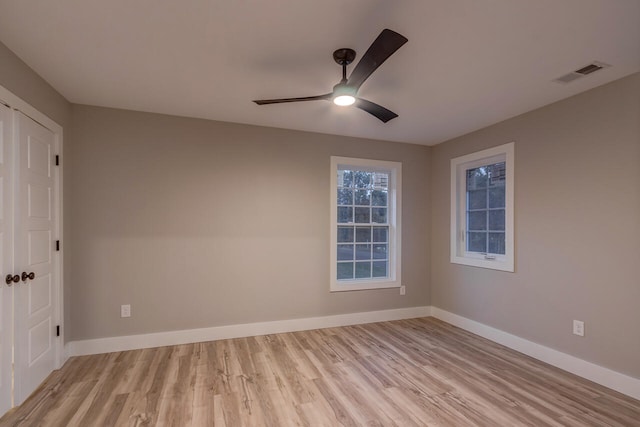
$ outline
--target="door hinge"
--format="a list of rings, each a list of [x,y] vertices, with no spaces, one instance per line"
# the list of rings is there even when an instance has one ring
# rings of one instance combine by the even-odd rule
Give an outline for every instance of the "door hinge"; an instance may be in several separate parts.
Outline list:
[[[59,166],[59,160],[60,162],[59,155],[55,155],[55,165],[58,166]]]
[[[60,251],[60,240],[56,240],[56,251]]]
[[[60,335],[60,325],[57,325],[56,328],[56,336],[59,337]]]

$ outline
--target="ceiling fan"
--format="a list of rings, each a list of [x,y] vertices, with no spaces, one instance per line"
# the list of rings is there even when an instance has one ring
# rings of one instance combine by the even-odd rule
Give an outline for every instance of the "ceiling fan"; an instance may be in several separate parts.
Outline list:
[[[389,29],[384,29],[375,40],[355,67],[347,80],[346,73],[346,67],[354,61],[356,54],[353,49],[343,48],[336,50],[333,54],[334,61],[342,67],[342,80],[335,85],[332,92],[321,95],[305,97],[261,100],[253,100],[256,104],[261,105],[294,102],[322,100],[333,101],[336,105],[345,106],[352,105],[369,113],[385,123],[399,115],[377,104],[357,96],[359,88],[379,66],[409,40],[405,37]]]

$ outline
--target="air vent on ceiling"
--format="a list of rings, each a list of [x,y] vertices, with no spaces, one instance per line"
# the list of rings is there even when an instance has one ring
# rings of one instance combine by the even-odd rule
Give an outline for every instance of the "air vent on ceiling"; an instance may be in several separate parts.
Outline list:
[[[610,65],[602,62],[594,61],[592,63],[572,72],[553,80],[556,82],[566,84],[607,67],[610,67]]]

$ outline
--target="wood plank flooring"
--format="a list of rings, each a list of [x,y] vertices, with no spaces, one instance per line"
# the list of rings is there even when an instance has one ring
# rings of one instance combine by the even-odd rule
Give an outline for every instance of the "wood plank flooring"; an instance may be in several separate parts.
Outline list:
[[[550,366],[432,318],[408,320],[253,337],[71,358],[59,371],[54,372],[26,402],[0,419],[1,426],[415,426],[640,426],[640,402]]]

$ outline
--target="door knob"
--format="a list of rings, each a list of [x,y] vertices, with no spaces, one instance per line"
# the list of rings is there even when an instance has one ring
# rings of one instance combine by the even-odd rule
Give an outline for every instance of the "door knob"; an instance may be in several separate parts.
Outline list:
[[[5,279],[6,284],[10,286],[14,283],[18,283],[20,279],[20,277],[21,276],[8,274]]]
[[[34,272],[26,273],[27,272],[22,272],[22,276],[21,277],[23,282],[25,282],[28,280],[26,279],[32,280],[36,277],[35,276]]]

